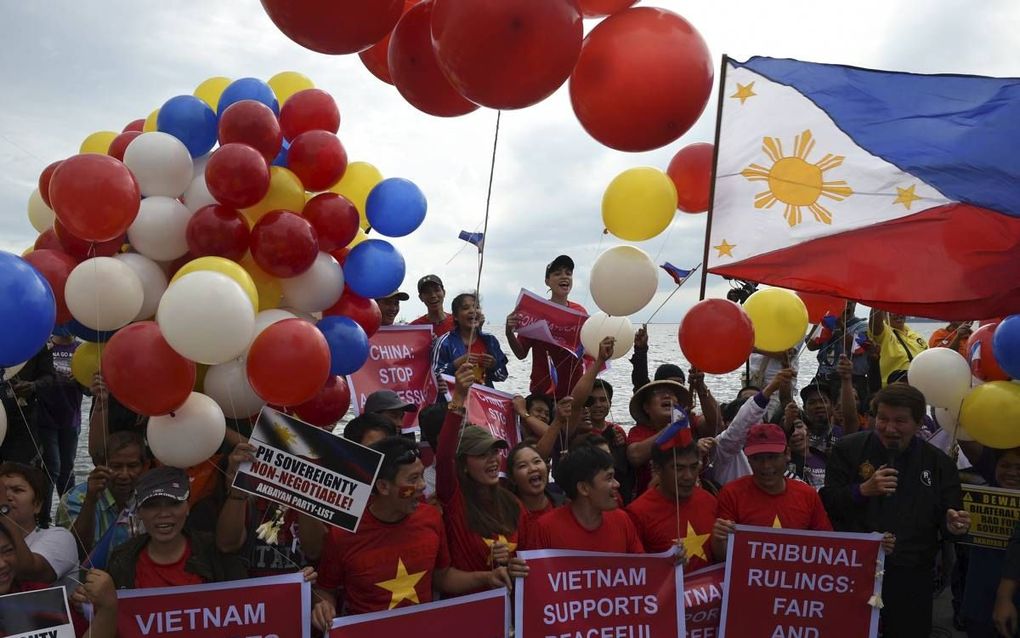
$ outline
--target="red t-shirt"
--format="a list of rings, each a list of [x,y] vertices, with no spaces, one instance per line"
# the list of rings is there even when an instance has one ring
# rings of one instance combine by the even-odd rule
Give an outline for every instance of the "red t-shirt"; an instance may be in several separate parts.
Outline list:
[[[427,314],[420,317],[412,321],[410,325],[431,325],[433,328],[433,335],[437,338],[453,330],[454,326],[453,314],[446,313],[444,320],[438,323],[433,323],[429,318]]]
[[[556,505],[553,503],[552,499],[548,499],[546,507],[540,510],[528,510],[526,513],[528,529],[532,532],[532,536],[537,527],[536,526],[539,519],[551,512],[557,509]]]
[[[652,474],[651,461],[642,466],[634,469],[635,475],[635,496],[639,496],[647,490],[652,478]],[[627,434],[627,445],[641,442],[658,435],[659,431],[646,424],[636,424]],[[703,418],[699,415],[694,415],[691,420],[692,430],[698,426]]]
[[[573,388],[584,373],[585,368],[583,359],[576,357],[562,348],[521,336],[519,340],[523,346],[531,348],[532,366],[530,381],[530,393],[552,394],[556,401],[569,396]],[[567,307],[588,314],[586,309],[579,304],[568,301]],[[556,371],[555,386],[550,374],[549,361],[551,360]]]
[[[619,553],[644,553],[644,548],[634,525],[627,513],[619,509],[602,513],[602,523],[599,528],[592,531],[585,529],[577,520],[570,506],[563,506],[542,517],[538,522],[535,537],[536,548]]]
[[[437,508],[421,503],[410,516],[396,523],[381,522],[367,508],[356,534],[335,528],[329,530],[318,569],[318,586],[330,590],[343,588],[347,614],[360,614],[433,601],[432,580],[434,570],[449,568],[450,558],[441,516]]]
[[[818,493],[805,483],[786,478],[786,491],[776,495],[766,493],[756,485],[752,476],[744,476],[725,485],[718,495],[717,517],[733,521],[738,524],[820,531],[832,531],[832,526]]]
[[[185,565],[191,554],[191,543],[186,538],[186,546],[182,555],[176,562],[169,564],[159,564],[152,559],[145,548],[140,552],[136,566],[135,575],[135,588],[151,588],[201,584],[205,582],[200,576],[185,570]]]
[[[692,495],[679,503],[679,510],[676,502],[667,498],[659,489],[649,489],[629,505],[626,511],[634,522],[643,545],[648,553],[658,553],[668,550],[674,545],[679,533],[687,549],[688,561],[685,571],[697,570],[714,562],[711,547],[711,534],[715,519],[716,498],[700,487],[694,487]]]

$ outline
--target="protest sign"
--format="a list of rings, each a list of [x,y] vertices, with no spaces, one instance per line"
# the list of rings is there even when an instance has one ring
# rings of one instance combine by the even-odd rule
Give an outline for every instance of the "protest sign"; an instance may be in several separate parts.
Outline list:
[[[724,587],[725,565],[721,563],[684,574],[684,608],[687,638],[716,638],[719,634],[719,627]]]
[[[822,638],[833,636],[875,637],[878,625],[877,597],[880,593],[884,556],[880,549],[882,537],[881,533],[859,534],[779,529],[738,525],[728,544],[720,638]]]
[[[683,569],[676,565],[673,550],[658,554],[627,554],[550,550],[518,552],[528,562],[529,577],[517,579],[515,590],[516,638],[619,636],[650,638],[678,638],[684,636],[684,615],[680,613],[683,588]]]
[[[518,318],[517,335],[561,347],[574,355],[581,351],[580,330],[588,316],[583,312],[548,301],[529,291],[521,289],[514,311]]]
[[[249,442],[256,447],[254,462],[244,462],[240,466],[232,486],[289,507],[351,532],[356,532],[383,457],[380,453],[267,407],[261,411]]]
[[[163,636],[201,636],[205,638],[310,638],[311,587],[300,572],[286,575],[207,584],[160,588],[117,590],[118,609],[117,638],[159,638]]]
[[[1020,491],[964,484],[962,488],[964,509],[970,513],[971,523],[969,534],[961,542],[972,545],[1000,549],[1005,549],[1014,527],[1020,516]]]
[[[511,450],[521,439],[517,417],[513,404],[513,395],[493,389],[483,385],[474,384],[469,391],[465,404],[467,422],[485,428],[496,438],[505,440]],[[505,473],[508,450],[500,450],[502,460],[501,471]]]
[[[403,425],[404,431],[413,431],[418,425],[417,419],[418,411],[434,403],[437,397],[437,386],[431,363],[432,329],[431,325],[383,326],[369,339],[369,355],[364,365],[357,371],[346,377],[352,398],[352,406],[356,415],[361,415],[367,396],[378,390],[389,389],[397,393],[402,400],[418,406],[418,410],[407,414]]]
[[[71,618],[64,587],[57,587],[0,596],[0,638],[75,638],[76,634]]]
[[[383,611],[336,618],[329,633],[330,638],[378,638],[382,636],[413,636],[417,638],[449,638],[453,636],[469,635],[473,638],[507,638],[509,623],[509,602],[506,590],[502,588],[436,602],[416,605]]]

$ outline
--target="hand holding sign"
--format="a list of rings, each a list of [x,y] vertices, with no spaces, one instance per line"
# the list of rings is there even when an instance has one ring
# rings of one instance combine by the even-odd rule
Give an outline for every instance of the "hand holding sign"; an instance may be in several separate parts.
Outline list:
[[[956,535],[961,535],[967,532],[971,523],[970,514],[965,510],[956,510],[949,508],[946,513],[947,528],[950,533]]]

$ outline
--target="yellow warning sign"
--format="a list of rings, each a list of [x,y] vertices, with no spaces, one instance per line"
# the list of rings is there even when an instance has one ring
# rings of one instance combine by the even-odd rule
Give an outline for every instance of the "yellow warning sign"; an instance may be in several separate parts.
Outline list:
[[[1005,549],[1015,526],[1020,517],[1020,491],[964,484],[962,488],[964,508],[970,513],[971,519],[970,533],[963,543],[978,546]]]

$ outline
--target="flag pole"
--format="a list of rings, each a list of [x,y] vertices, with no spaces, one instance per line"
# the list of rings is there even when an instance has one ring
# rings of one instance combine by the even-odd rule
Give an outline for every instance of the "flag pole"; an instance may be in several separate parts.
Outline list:
[[[706,266],[702,271],[700,286],[699,300],[705,300],[707,281],[711,232],[713,215],[715,189],[722,115],[723,108],[728,56],[724,54],[722,55],[718,94],[717,117],[714,141],[712,170],[710,186],[710,202],[707,217],[702,265]]]
[[[651,321],[664,306],[680,289],[685,282],[689,279],[690,275],[688,277],[682,280],[673,291],[651,315],[649,318],[644,321],[644,325],[650,323]],[[699,264],[692,269],[690,274],[697,270],[702,266]]]

